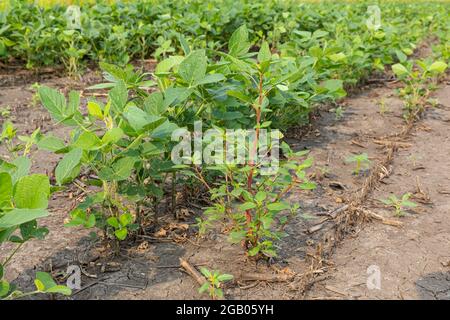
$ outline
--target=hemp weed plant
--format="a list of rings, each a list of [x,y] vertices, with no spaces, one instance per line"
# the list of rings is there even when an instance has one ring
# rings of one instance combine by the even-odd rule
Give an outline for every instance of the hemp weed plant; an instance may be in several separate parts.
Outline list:
[[[22,133],[23,123],[14,112],[18,107],[0,108],[0,244],[7,257],[0,261],[0,299],[25,298],[39,293],[71,295],[71,290],[56,283],[49,274],[37,271],[34,290],[26,292],[14,286],[6,275],[17,253],[26,242],[44,238],[49,231],[39,223],[52,218],[48,210],[50,196],[56,192],[79,191],[64,223],[68,227],[91,229],[109,251],[118,255],[135,240],[151,236],[164,220],[181,218],[177,213],[182,199],[205,209],[188,219],[186,239],[194,234],[200,238],[210,233],[225,233],[232,244],[242,247],[247,257],[271,261],[279,254],[280,242],[292,228],[286,225],[295,217],[310,219],[301,209],[306,196],[320,194],[314,181],[326,180],[326,167],[317,167],[308,150],[291,148],[284,137],[289,129],[303,127],[315,119],[320,106],[334,106],[335,120],[344,116],[343,98],[364,84],[385,80],[386,72],[392,71],[403,86],[398,92],[404,103],[404,117],[411,124],[427,106],[439,104],[429,97],[447,70],[449,61],[449,6],[443,2],[433,3],[433,15],[428,2],[408,3],[382,1],[375,5],[366,1],[349,4],[327,2],[299,3],[295,1],[191,0],[176,2],[167,0],[119,1],[76,1],[76,5],[40,5],[34,1],[19,0],[0,5],[0,68],[12,70],[21,66],[30,69],[61,67],[71,75],[82,75],[83,70],[100,67],[105,81],[79,91],[58,90],[39,83],[32,85],[31,105],[45,107],[53,123]],[[219,272],[201,269],[208,281],[199,289],[214,299],[223,298],[222,285],[234,277]],[[59,159],[51,174],[34,173],[42,167],[32,165],[36,149],[56,154]],[[394,194],[381,202],[395,209],[395,216],[404,216],[404,210],[416,206],[408,192],[398,199]],[[347,158],[357,176],[370,167],[369,154],[361,153]],[[415,59],[423,41],[432,37],[432,56],[423,60]],[[379,103],[379,114],[387,116],[390,109],[382,98]],[[60,137],[48,130],[53,127],[66,127]],[[172,217],[159,218],[171,212]]]
[[[205,268],[201,268],[200,270],[202,274],[206,277],[207,281],[199,288],[199,292],[202,293],[207,292],[211,299],[215,300],[223,298],[223,292],[222,287],[224,282],[232,280],[234,277],[229,274],[223,274],[218,271],[211,271]]]

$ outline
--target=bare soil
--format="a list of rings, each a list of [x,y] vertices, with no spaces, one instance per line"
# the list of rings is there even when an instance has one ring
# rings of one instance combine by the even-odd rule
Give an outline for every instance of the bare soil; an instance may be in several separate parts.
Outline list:
[[[345,229],[347,237],[332,257],[321,252],[325,248],[333,248],[338,243],[335,230],[342,221],[331,218],[329,213],[343,207],[351,195],[360,190],[371,170],[366,170],[357,176],[352,173],[355,165],[346,163],[344,159],[353,154],[367,152],[373,165],[386,157],[386,147],[373,141],[401,130],[404,126],[402,115],[402,102],[394,95],[395,83],[387,82],[366,89],[341,103],[345,110],[342,119],[337,119],[335,113],[324,110],[319,111],[307,133],[295,139],[295,131],[290,132],[288,141],[296,150],[309,149],[315,160],[315,166],[309,173],[319,186],[315,191],[292,191],[288,196],[289,200],[301,204],[300,213],[288,223],[285,230],[289,235],[279,243],[279,256],[272,261],[254,261],[247,258],[242,248],[227,241],[226,230],[201,239],[196,237],[195,215],[199,214],[198,206],[190,205],[188,201],[180,201],[177,206],[183,216],[177,220],[163,209],[158,215],[157,222],[149,226],[146,237],[124,243],[120,256],[113,256],[110,249],[102,243],[91,241],[86,230],[63,227],[64,219],[80,199],[75,188],[55,194],[50,201],[50,216],[41,222],[51,230],[45,240],[28,242],[19,252],[9,267],[7,277],[22,288],[31,287],[36,270],[45,270],[64,283],[67,265],[77,264],[83,268],[82,288],[69,299],[196,299],[207,298],[198,293],[198,284],[179,268],[179,258],[188,259],[192,265],[206,267],[235,275],[235,280],[225,286],[225,295],[229,299],[374,298],[443,298],[448,296],[449,288],[448,264],[450,259],[449,242],[450,221],[447,216],[450,173],[446,159],[450,152],[445,143],[449,139],[448,128],[450,117],[450,88],[447,84],[435,94],[443,106],[427,111],[425,119],[416,126],[406,148],[400,148],[392,165],[392,170],[365,205],[374,212],[392,218],[392,211],[381,206],[377,199],[386,198],[391,193],[416,192],[416,175],[423,191],[430,196],[432,203],[422,203],[408,216],[397,220],[404,222],[402,229],[378,223],[358,224]],[[28,134],[38,127],[61,137],[67,137],[68,131],[52,124],[48,114],[39,104],[32,106],[33,91],[29,88],[34,79],[19,79],[0,80],[0,107],[11,106],[11,118],[20,134]],[[91,72],[79,80],[52,76],[39,79],[40,83],[65,90],[82,89],[101,80],[99,74]],[[33,172],[52,173],[59,157],[48,153],[37,151],[33,157]],[[382,290],[370,291],[366,290],[367,266],[377,264],[382,272]],[[252,274],[289,279],[281,282],[263,281],[249,281],[245,278]],[[388,109],[384,114],[380,113],[380,104],[383,100]],[[11,247],[0,248],[1,260]],[[0,144],[0,155],[7,155]]]
[[[390,194],[400,195],[410,191],[418,197],[412,199],[418,203],[419,207],[400,220],[404,223],[401,228],[374,223],[368,224],[355,236],[347,239],[339,246],[333,259],[334,267],[328,274],[330,278],[316,285],[308,294],[308,298],[383,299],[450,299],[450,221],[449,217],[450,201],[450,164],[448,160],[450,153],[450,135],[449,131],[450,115],[450,86],[447,84],[435,93],[441,104],[439,108],[429,110],[413,132],[409,141],[411,147],[400,151],[394,160],[392,173],[374,193],[367,203],[367,208],[385,216],[391,216],[393,211],[382,207],[377,199],[386,198]],[[381,288],[368,289],[366,284],[368,276],[367,269],[370,265],[378,266],[380,272]]]

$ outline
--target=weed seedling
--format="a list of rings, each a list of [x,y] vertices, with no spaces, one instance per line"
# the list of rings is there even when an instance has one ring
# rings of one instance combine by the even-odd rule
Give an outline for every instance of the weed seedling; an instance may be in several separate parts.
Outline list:
[[[407,208],[413,208],[417,206],[417,204],[409,200],[412,194],[410,193],[405,193],[400,199],[395,195],[391,195],[386,199],[379,200],[384,204],[394,208],[395,210],[394,212],[396,216],[400,217],[405,215],[404,209]]]
[[[367,169],[369,167],[370,161],[368,158],[368,157],[367,153],[361,153],[363,154],[359,154],[348,157],[346,160],[347,163],[356,163],[356,166],[353,172],[355,175],[359,175],[361,170],[363,169]]]
[[[9,119],[11,115],[11,110],[10,106],[3,106],[5,107],[0,107],[0,119]]]
[[[204,283],[199,289],[200,293],[208,292],[209,296],[214,300],[218,299],[223,298],[223,292],[221,288],[223,283],[224,282],[232,280],[233,276],[229,274],[221,274],[220,271],[211,271],[205,268],[201,268],[201,273],[207,278],[207,282]]]
[[[338,107],[330,109],[330,112],[334,112],[335,114],[335,120],[339,121],[340,120],[342,119],[344,110],[343,110],[342,106],[338,106]]]
[[[383,97],[378,103],[380,109],[379,110],[380,115],[384,116],[385,114],[386,113],[390,111],[388,106],[386,105],[386,101]]]
[[[32,107],[36,107],[40,102],[40,97],[38,91],[41,85],[37,82],[36,82],[30,86],[30,88],[33,92],[33,94],[31,100],[31,105]]]

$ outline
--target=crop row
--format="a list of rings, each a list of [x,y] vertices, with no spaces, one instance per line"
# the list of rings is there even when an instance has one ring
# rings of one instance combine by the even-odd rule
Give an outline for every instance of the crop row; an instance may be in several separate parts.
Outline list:
[[[344,52],[350,61],[350,68],[357,64],[356,70],[382,66],[393,61],[396,50],[411,51],[418,40],[448,18],[448,6],[444,3],[397,3],[383,2],[379,4],[381,11],[381,30],[368,30],[368,3],[360,2],[347,4],[330,2],[318,3],[301,3],[297,1],[280,1],[272,0],[261,2],[242,0],[190,0],[186,1],[152,0],[112,3],[99,1],[95,4],[68,7],[61,5],[41,7],[24,0],[14,0],[0,15],[0,61],[8,62],[15,60],[24,62],[29,68],[45,65],[65,64],[70,72],[75,72],[88,61],[101,61],[123,65],[134,59],[152,57],[159,59],[182,52],[183,41],[187,41],[196,48],[223,49],[232,32],[244,23],[248,26],[251,44],[265,38],[274,49],[295,56],[308,52],[316,54],[330,54]],[[331,58],[334,63],[343,57],[336,55]],[[428,11],[431,4],[433,12]]]
[[[188,1],[176,5],[169,2],[82,6],[81,26],[69,30],[66,14],[66,8],[54,7],[43,9],[16,1],[2,18],[9,22],[2,29],[5,59],[25,59],[28,64],[64,62],[73,72],[86,60],[99,60],[106,81],[88,90],[108,90],[105,99],[83,98],[80,92],[72,91],[66,96],[53,88],[39,86],[38,97],[56,124],[68,127],[71,133],[65,139],[36,130],[29,136],[18,136],[12,122],[4,120],[0,140],[10,157],[0,160],[0,243],[12,242],[18,246],[0,266],[0,297],[14,298],[41,292],[69,294],[70,290],[56,284],[46,273],[38,273],[35,292],[25,293],[16,290],[4,278],[5,270],[17,250],[26,242],[35,238],[42,239],[49,231],[37,225],[37,220],[48,215],[47,207],[50,195],[71,185],[83,191],[84,198],[70,214],[66,226],[92,229],[118,252],[122,241],[144,234],[162,202],[175,194],[177,184],[183,185],[188,192],[207,195],[204,214],[197,218],[196,227],[200,235],[217,229],[226,230],[231,242],[241,244],[249,257],[270,259],[277,256],[276,242],[285,236],[284,227],[291,217],[299,213],[301,204],[288,202],[284,197],[294,190],[300,194],[316,187],[306,173],[314,162],[305,150],[294,152],[285,142],[277,143],[285,129],[308,121],[308,115],[315,105],[339,99],[346,95],[345,88],[392,64],[392,71],[405,85],[401,95],[405,101],[405,117],[409,122],[417,116],[428,99],[428,83],[447,69],[449,16],[447,6],[434,3],[432,13],[422,4],[384,4],[368,7],[364,4],[303,4],[273,1],[261,4],[244,1]],[[36,148],[62,155],[52,177],[41,174],[30,174],[31,156]],[[150,75],[121,65],[138,56],[144,57],[154,53],[159,61]],[[432,35],[434,40],[434,53],[439,60],[412,60],[420,40]],[[205,270],[204,274],[218,279],[209,289],[213,297],[220,295],[219,284],[231,277]],[[357,164],[355,175],[369,161],[366,154],[349,159]],[[248,156],[241,161],[228,160],[227,155],[238,153],[239,147]],[[408,205],[408,197],[389,200],[401,212],[402,206]],[[87,51],[81,57],[65,54],[73,49]],[[106,40],[120,28],[122,40]],[[66,37],[72,48],[66,48],[60,37]],[[197,145],[195,130],[204,137]],[[225,143],[234,145],[233,149],[222,150]],[[131,25],[141,20],[140,29]],[[30,38],[20,40],[20,34]]]

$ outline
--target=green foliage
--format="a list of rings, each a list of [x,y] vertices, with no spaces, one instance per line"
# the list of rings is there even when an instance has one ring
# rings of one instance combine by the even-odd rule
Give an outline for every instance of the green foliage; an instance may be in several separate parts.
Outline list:
[[[86,191],[79,181],[88,184],[87,197],[70,214],[67,226],[100,229],[105,238],[118,245],[144,228],[146,215],[152,212],[163,196],[168,177],[175,183],[181,182],[201,185],[209,192],[211,205],[198,220],[200,234],[215,227],[219,221],[227,224],[231,242],[243,244],[249,256],[270,258],[276,256],[276,242],[285,235],[283,228],[290,217],[298,213],[301,205],[284,200],[291,190],[312,190],[316,185],[308,180],[307,171],[314,162],[305,151],[293,152],[286,143],[282,144],[283,157],[274,176],[263,174],[263,159],[236,164],[197,165],[198,153],[192,157],[191,165],[174,165],[171,160],[172,132],[179,128],[192,128],[195,121],[202,121],[204,131],[215,128],[221,137],[226,137],[226,129],[254,129],[258,138],[262,129],[288,129],[308,122],[314,106],[326,102],[336,102],[347,95],[345,89],[392,65],[392,71],[407,85],[401,90],[408,116],[414,114],[428,95],[428,81],[446,71],[448,60],[448,7],[442,4],[434,4],[435,17],[430,19],[427,4],[380,3],[384,21],[380,27],[367,23],[367,1],[348,6],[338,3],[306,3],[271,1],[261,2],[221,0],[191,0],[178,3],[162,0],[109,5],[102,3],[82,6],[79,27],[67,20],[65,6],[42,8],[16,0],[7,13],[0,13],[0,61],[22,60],[30,67],[63,63],[70,73],[77,73],[87,61],[99,62],[106,82],[93,86],[89,90],[109,90],[104,100],[82,99],[80,92],[72,91],[67,96],[54,89],[38,85],[36,97],[48,111],[55,123],[71,129],[68,142],[51,135],[43,135],[38,129],[29,136],[18,136],[11,121],[3,121],[0,141],[14,157],[13,162],[0,161],[0,240],[21,243],[33,238],[42,238],[47,231],[37,226],[36,219],[46,216],[51,186],[46,176],[29,174],[31,162],[28,156],[34,146],[63,156],[55,170],[56,183],[60,189],[70,183]],[[432,30],[441,40],[436,49],[439,60],[408,61],[417,45]],[[137,71],[128,63],[133,59],[151,57],[159,59],[152,74]],[[209,283],[205,289],[215,298],[220,296],[220,282],[230,279],[208,271]],[[35,291],[68,293],[39,273]],[[355,175],[369,165],[368,154],[350,156],[346,161],[356,163]],[[256,155],[258,145],[247,139],[240,142],[252,156]],[[10,294],[9,284],[1,279],[0,293]],[[335,118],[340,118],[343,110],[338,106]],[[275,152],[276,146],[268,145],[268,152]]]
[[[220,175],[219,185],[210,188],[212,200],[227,198],[226,204],[218,203],[206,212],[207,218],[199,224],[201,229],[208,225],[223,207],[223,212],[235,211],[230,217],[233,222],[232,241],[244,240],[251,256],[262,255],[271,257],[276,255],[273,242],[283,235],[280,229],[286,222],[285,212],[295,214],[299,207],[285,202],[280,197],[298,185],[301,189],[312,189],[316,186],[307,180],[305,170],[313,164],[310,158],[297,163],[306,153],[293,153],[285,143],[283,149],[288,160],[282,161],[279,173],[270,179],[260,173],[260,163],[237,166],[221,165],[203,168],[174,166],[170,159],[171,134],[177,127],[191,127],[194,121],[201,120],[205,125],[204,130],[215,128],[225,134],[224,128],[259,130],[283,124],[286,105],[301,115],[307,110],[304,103],[296,98],[300,94],[295,84],[302,67],[292,64],[288,71],[283,68],[288,60],[272,54],[267,42],[263,42],[257,54],[249,53],[250,42],[248,29],[244,25],[235,31],[229,41],[230,52],[197,50],[189,50],[187,56],[170,56],[156,65],[155,82],[147,81],[141,73],[107,64],[102,64],[107,82],[91,89],[110,88],[107,101],[87,100],[87,115],[83,113],[79,93],[71,92],[68,100],[59,92],[44,86],[39,87],[40,100],[55,121],[72,128],[69,144],[51,136],[40,136],[36,143],[38,147],[64,155],[55,170],[56,181],[60,186],[72,182],[80,175],[90,173],[90,184],[103,187],[101,191],[91,194],[70,215],[71,220],[65,225],[101,228],[107,237],[123,240],[134,230],[142,228],[141,208],[152,208],[161,196],[165,177],[178,170],[181,178],[195,176],[205,183],[201,170],[210,175]],[[330,80],[325,82],[322,92],[339,92],[342,88],[342,81]],[[149,94],[146,88],[156,85],[160,91]],[[251,203],[254,207],[244,209],[239,203]],[[252,143],[248,142],[247,149],[254,153]],[[222,179],[228,180],[231,185],[224,184]],[[281,96],[290,100],[280,102]],[[289,120],[294,120],[292,113]],[[122,223],[125,216],[127,223]]]
[[[201,268],[200,270],[202,274],[206,277],[207,281],[199,288],[199,292],[202,293],[207,292],[210,297],[214,300],[223,298],[223,293],[222,286],[224,282],[232,280],[234,277],[229,274],[223,274],[218,271],[211,271],[206,268]]]
[[[350,156],[346,159],[347,164],[348,163],[356,163],[356,166],[353,172],[355,175],[359,175],[361,170],[363,169],[367,169],[369,167],[370,163],[370,161],[367,153],[360,153],[362,154],[358,154]]]
[[[399,91],[400,97],[404,100],[405,118],[407,120],[411,120],[415,119],[428,103],[427,99],[428,99],[430,92],[430,81],[436,78],[444,73],[449,65],[442,61],[434,61],[430,58],[424,59],[426,60],[407,61],[405,56],[401,64],[399,63],[393,65],[392,70],[397,77],[406,85]]]
[[[79,93],[70,92],[68,102],[62,93],[44,86],[39,87],[40,99],[55,121],[71,128],[71,138],[68,144],[52,136],[41,136],[37,142],[38,148],[64,155],[55,170],[56,182],[60,185],[71,183],[85,172],[91,172],[94,178],[89,180],[89,184],[103,187],[100,191],[92,193],[71,214],[67,226],[82,226],[88,228],[96,227],[102,230],[107,237],[123,241],[137,227],[132,221],[142,222],[139,207],[152,207],[151,203],[160,196],[160,185],[164,179],[163,175],[172,169],[168,161],[171,130],[177,129],[177,125],[171,121],[166,113],[167,108],[153,105],[159,101],[142,89],[148,83],[139,74],[127,69],[125,71],[109,64],[103,64],[106,79],[110,82],[94,88],[110,88],[106,103],[94,100],[87,101],[87,114],[83,114]],[[186,63],[186,77],[195,75]]]
[[[71,291],[67,287],[57,285],[47,273],[38,272],[35,282],[37,290],[35,291],[24,293],[14,287],[4,278],[7,265],[11,261],[18,249],[26,242],[32,239],[43,239],[49,231],[44,227],[39,227],[37,223],[37,219],[48,216],[47,206],[50,193],[50,184],[47,176],[38,174],[21,176],[15,183],[10,173],[14,172],[15,165],[9,163],[10,167],[3,164],[0,173],[0,244],[11,242],[16,244],[17,246],[3,262],[0,262],[0,299],[13,299],[39,293],[61,293],[65,295],[70,295]]]
[[[15,287],[9,283],[5,280],[0,280],[0,299],[10,300],[15,299],[23,298],[28,296],[37,294],[41,293],[52,294],[61,294],[69,297],[72,293],[71,289],[63,285],[58,285],[53,279],[50,274],[43,272],[37,272],[34,282],[36,290],[25,293],[16,289],[12,289]]]
[[[169,55],[189,54],[190,47],[215,50],[222,49],[226,39],[233,39],[229,50],[231,55],[238,58],[247,53],[253,43],[265,39],[272,46],[292,52],[291,57],[300,57],[309,54],[318,60],[310,66],[324,71],[325,64],[332,68],[345,65],[343,74],[354,82],[373,68],[382,69],[384,64],[394,64],[398,52],[409,55],[415,43],[426,35],[427,30],[439,32],[445,37],[448,18],[448,6],[444,3],[433,2],[433,19],[429,18],[429,4],[425,2],[412,3],[378,2],[382,13],[382,25],[378,29],[367,24],[367,9],[371,2],[361,1],[350,6],[339,2],[298,3],[294,1],[278,1],[252,2],[241,0],[192,0],[174,3],[168,0],[145,0],[111,4],[104,1],[94,1],[82,5],[77,23],[72,23],[73,17],[64,5],[51,6],[42,8],[29,1],[12,1],[9,10],[0,13],[0,59],[7,61],[11,57],[24,61],[29,68],[44,65],[64,64],[70,73],[76,73],[89,61],[102,61],[124,65],[137,58],[143,59],[153,57],[159,60],[165,59]],[[442,54],[448,48],[443,40]],[[239,27],[239,32],[231,35]]]
[[[33,239],[42,239],[49,233],[47,228],[38,226],[38,219],[49,216],[47,209],[51,190],[50,182],[48,176],[41,174],[30,174],[31,161],[28,157],[32,148],[41,137],[40,130],[36,130],[29,136],[17,136],[16,131],[11,122],[4,122],[0,142],[4,142],[13,159],[12,161],[5,161],[0,156],[0,245],[9,242],[15,244],[16,248],[12,250],[4,261],[0,261],[0,299],[15,299],[39,293],[61,293],[65,295],[70,295],[70,290],[64,286],[56,285],[49,274],[37,272],[36,284],[37,290],[25,293],[17,289],[5,279],[6,268],[23,244]]]
[[[292,152],[285,143],[282,148],[286,151],[287,160],[281,162],[276,174],[267,176],[261,173],[257,164],[253,166],[249,164],[240,167],[234,166],[215,166],[214,170],[218,170],[227,176],[227,180],[215,188],[210,188],[211,198],[216,203],[204,212],[205,218],[199,220],[200,232],[206,232],[207,228],[214,226],[214,221],[225,219],[231,220],[231,231],[228,239],[233,243],[242,243],[247,249],[249,256],[260,256],[269,258],[276,257],[275,242],[287,234],[282,230],[290,217],[297,215],[300,204],[291,203],[282,199],[289,191],[297,189],[304,190],[311,190],[316,187],[314,183],[310,182],[307,178],[305,170],[313,164],[313,158],[308,158],[302,161],[306,153],[302,151],[297,153]]]
[[[403,194],[401,198],[397,198],[397,196],[393,194],[391,195],[386,199],[379,200],[386,205],[394,208],[394,214],[399,217],[403,216],[405,215],[404,210],[406,208],[413,208],[417,206],[417,204],[409,200],[412,195],[411,193],[405,193],[407,194]]]

